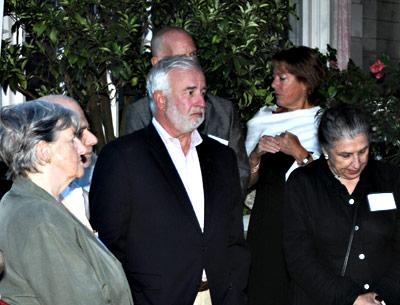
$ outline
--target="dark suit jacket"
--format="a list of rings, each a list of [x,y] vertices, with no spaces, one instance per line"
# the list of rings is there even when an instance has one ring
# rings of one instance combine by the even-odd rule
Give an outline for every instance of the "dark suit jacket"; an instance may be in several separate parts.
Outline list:
[[[202,276],[202,269],[206,270],[213,304],[219,305],[223,304],[232,305],[245,303],[244,289],[247,281],[249,258],[243,236],[242,212],[239,177],[234,152],[229,148],[205,136],[202,143],[197,147],[203,179],[205,198],[205,229],[202,233],[190,201],[182,182],[166,149],[154,126],[151,124],[146,128],[120,138],[104,147],[98,158],[92,180],[90,195],[91,223],[99,233],[99,237],[121,261],[126,272],[131,288],[135,304],[182,305],[193,304]]]
[[[371,291],[378,293],[388,305],[400,305],[400,218],[400,172],[398,168],[372,160],[368,162],[353,193],[350,195],[347,190],[332,174],[325,159],[322,158],[294,171],[286,184],[286,196],[284,224],[284,246],[289,273],[293,280],[291,299],[290,305],[352,305],[358,295]],[[397,209],[370,212],[366,195],[374,193],[393,193]],[[352,227],[353,214],[356,207],[358,211],[353,241],[344,278],[340,276]]]
[[[198,129],[200,133],[217,137],[228,141],[228,146],[232,148],[236,153],[237,157],[243,195],[247,193],[247,188],[249,176],[249,163],[244,143],[244,137],[238,114],[232,103],[225,99],[207,94],[206,99],[206,106],[205,119],[203,123]],[[125,135],[146,127],[150,122],[152,117],[147,98],[143,98],[127,106],[126,114],[126,122]]]

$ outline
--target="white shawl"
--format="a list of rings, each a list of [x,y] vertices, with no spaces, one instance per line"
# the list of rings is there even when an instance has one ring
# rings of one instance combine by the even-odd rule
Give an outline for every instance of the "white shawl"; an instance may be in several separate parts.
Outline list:
[[[258,111],[252,119],[247,122],[247,135],[245,144],[248,156],[250,154],[257,144],[261,136],[266,135],[274,136],[286,131],[290,132],[297,136],[301,144],[307,151],[312,152],[314,160],[320,156],[320,147],[317,138],[317,127],[316,115],[320,108],[318,106],[306,109],[302,109],[293,111],[278,113],[274,113],[276,106],[270,107],[264,106]],[[297,162],[293,164],[286,174],[286,179],[293,170],[298,167]]]

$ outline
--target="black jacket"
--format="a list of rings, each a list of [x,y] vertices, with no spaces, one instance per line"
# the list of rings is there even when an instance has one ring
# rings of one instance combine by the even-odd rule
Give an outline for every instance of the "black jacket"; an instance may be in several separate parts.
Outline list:
[[[249,163],[244,142],[244,137],[238,114],[232,102],[222,98],[207,94],[206,101],[205,120],[198,129],[202,134],[215,136],[228,142],[228,146],[232,148],[235,152],[237,157],[243,195],[247,194],[247,188],[249,177]],[[142,98],[128,106],[125,115],[126,123],[125,134],[131,133],[147,126],[151,121],[152,116],[150,110],[148,98]]]
[[[387,305],[400,305],[400,214],[398,209],[370,212],[367,195],[373,193],[393,193],[398,208],[400,208],[400,172],[398,168],[371,160],[363,171],[354,192],[350,195],[345,187],[332,175],[325,160],[322,158],[293,172],[286,185],[286,194],[284,217],[284,249],[290,275],[293,281],[292,286],[292,305],[351,305],[358,295],[371,291],[378,293],[385,301]],[[356,206],[358,210],[356,225],[356,229],[345,276],[340,276],[352,226],[353,214]]]
[[[193,304],[201,280],[202,270],[206,272],[213,304],[240,305],[245,303],[244,289],[247,281],[249,262],[249,255],[245,245],[242,220],[242,206],[240,198],[240,184],[235,154],[231,149],[205,136],[202,143],[196,147],[199,157],[203,180],[205,203],[204,235],[202,232],[183,184],[165,146],[151,123],[146,128],[120,138],[104,147],[99,156],[94,171],[90,193],[91,222],[94,229],[98,230],[100,238],[121,261],[130,284],[135,304],[146,305],[184,305]]]

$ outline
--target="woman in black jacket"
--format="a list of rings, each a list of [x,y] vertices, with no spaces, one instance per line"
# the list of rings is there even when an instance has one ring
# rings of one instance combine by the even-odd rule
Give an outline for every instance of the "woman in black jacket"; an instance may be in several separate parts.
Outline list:
[[[400,172],[398,168],[373,160],[369,160],[369,149],[370,127],[365,117],[360,111],[349,106],[340,105],[325,111],[320,120],[318,135],[323,154],[320,159],[294,172],[290,177],[286,186],[286,193],[284,213],[284,247],[289,273],[292,279],[290,301],[290,305],[361,305],[380,304],[395,305],[400,303],[400,214],[396,206],[400,203]]]

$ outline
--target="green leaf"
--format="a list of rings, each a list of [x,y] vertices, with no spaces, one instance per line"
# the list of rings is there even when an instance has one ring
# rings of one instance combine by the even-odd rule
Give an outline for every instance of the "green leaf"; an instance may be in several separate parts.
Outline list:
[[[57,30],[53,28],[50,33],[49,36],[50,39],[53,44],[56,45],[58,41],[57,34]]]
[[[78,23],[78,24],[82,26],[86,26],[88,24],[87,20],[77,13],[74,14],[74,18]]]
[[[46,29],[47,28],[46,24],[42,23],[38,23],[33,26],[33,31],[39,36],[41,36]]]

